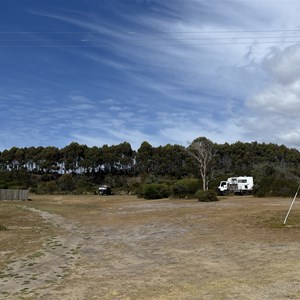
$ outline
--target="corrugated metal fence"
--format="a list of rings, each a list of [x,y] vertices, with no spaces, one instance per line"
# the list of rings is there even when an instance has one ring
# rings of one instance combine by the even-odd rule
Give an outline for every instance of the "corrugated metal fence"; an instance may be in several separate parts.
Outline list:
[[[24,190],[8,189],[0,189],[0,200],[28,200],[28,196],[29,192],[28,190]]]

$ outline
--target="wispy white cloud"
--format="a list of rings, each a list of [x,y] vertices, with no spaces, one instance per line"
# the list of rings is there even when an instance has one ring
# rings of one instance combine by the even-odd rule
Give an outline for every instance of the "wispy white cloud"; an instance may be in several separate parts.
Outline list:
[[[206,136],[216,142],[233,142],[237,140],[253,140],[277,142],[300,146],[298,140],[300,129],[297,115],[300,109],[300,72],[298,67],[300,58],[300,47],[294,43],[285,43],[289,40],[297,40],[298,32],[283,31],[279,32],[274,29],[300,29],[298,13],[300,6],[299,1],[218,1],[190,0],[154,1],[135,1],[130,7],[117,0],[113,10],[102,3],[94,3],[96,9],[81,12],[75,8],[62,9],[55,7],[51,9],[29,8],[32,16],[54,25],[66,33],[64,42],[68,47],[59,47],[39,53],[39,61],[45,69],[45,73],[38,69],[30,69],[30,80],[25,76],[16,79],[15,84],[0,94],[1,117],[8,113],[14,116],[1,127],[7,132],[15,129],[14,134],[0,133],[5,148],[24,137],[27,130],[37,143],[66,142],[74,140],[91,145],[114,144],[127,140],[136,148],[144,139],[155,145],[170,143],[185,143],[199,136]],[[31,33],[30,38],[44,46],[49,45],[49,36],[42,32]],[[77,32],[75,44],[72,48],[74,36],[67,32]],[[106,9],[100,17],[98,7]],[[32,81],[30,88],[25,89],[26,83]],[[128,9],[137,6],[137,10]]]

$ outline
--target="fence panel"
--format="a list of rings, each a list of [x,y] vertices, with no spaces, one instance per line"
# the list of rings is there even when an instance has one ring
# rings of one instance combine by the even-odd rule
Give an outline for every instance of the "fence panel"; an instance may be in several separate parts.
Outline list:
[[[24,190],[8,189],[0,189],[0,200],[28,200],[28,196],[29,192],[28,190]]]

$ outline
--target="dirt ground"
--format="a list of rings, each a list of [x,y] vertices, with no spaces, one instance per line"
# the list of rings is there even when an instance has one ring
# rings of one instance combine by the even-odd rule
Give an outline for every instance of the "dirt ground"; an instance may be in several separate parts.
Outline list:
[[[0,202],[0,210],[12,205],[16,207],[23,220],[19,225],[10,221],[7,231],[0,231],[0,299],[71,299],[162,299],[300,299],[300,204],[296,203],[286,226],[281,225],[291,202],[289,198],[255,198],[251,196],[222,197],[219,202],[203,203],[192,200],[165,199],[152,201],[139,199],[134,196],[32,196],[32,201],[20,202]],[[34,233],[24,242],[27,232]],[[25,251],[34,245],[30,253]]]

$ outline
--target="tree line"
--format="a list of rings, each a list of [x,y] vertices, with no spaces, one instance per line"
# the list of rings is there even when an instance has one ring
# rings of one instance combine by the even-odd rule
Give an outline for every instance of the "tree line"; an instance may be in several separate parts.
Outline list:
[[[189,178],[200,178],[202,185],[214,190],[220,181],[232,176],[250,175],[254,177],[257,189],[263,190],[263,182],[268,182],[269,186],[274,185],[274,181],[281,185],[286,185],[281,181],[293,182],[293,187],[299,179],[300,152],[296,149],[289,148],[283,145],[260,143],[256,142],[246,143],[242,142],[218,144],[212,142],[204,137],[199,137],[186,147],[179,145],[168,145],[155,147],[145,140],[137,150],[133,150],[129,142],[124,142],[117,145],[107,145],[90,147],[73,142],[61,149],[52,146],[46,147],[28,147],[23,148],[13,147],[0,152],[0,188],[23,187],[43,190],[47,192],[64,191],[76,191],[80,192],[86,189],[93,190],[98,184],[107,183],[118,189],[124,189],[128,192],[137,188],[141,184],[147,182],[171,181]],[[207,141],[211,144],[213,151],[213,156],[206,167],[204,178],[203,171],[196,163],[195,157],[191,155],[195,141]]]
[[[151,173],[161,175],[183,176],[184,166],[186,158],[186,154],[183,146],[175,145],[169,145],[157,147],[153,147],[147,142],[143,142],[138,150],[134,151],[129,143],[125,142],[118,145],[96,147],[89,147],[85,145],[81,145],[76,142],[72,142],[67,146],[61,149],[52,146],[46,147],[37,147],[21,148],[13,147],[0,153],[0,169],[5,171],[24,170],[34,173],[45,174],[52,174],[56,173],[61,174],[71,173],[82,174],[91,174],[100,173],[105,175],[109,174],[116,175],[135,175],[143,173]]]

